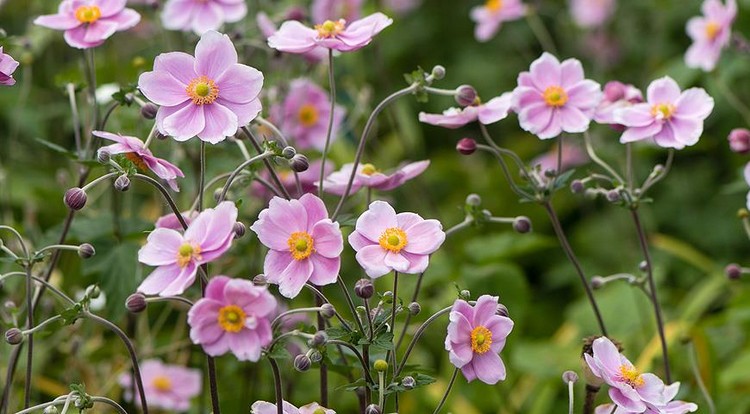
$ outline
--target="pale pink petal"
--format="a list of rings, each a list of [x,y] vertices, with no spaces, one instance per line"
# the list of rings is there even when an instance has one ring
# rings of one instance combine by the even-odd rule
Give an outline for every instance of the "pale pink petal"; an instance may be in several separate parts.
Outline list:
[[[229,109],[216,102],[209,105],[204,105],[205,128],[196,135],[202,140],[214,144],[223,141],[226,137],[234,135],[238,131],[239,127],[237,115]]]
[[[412,274],[416,274],[423,273],[427,268],[429,264],[429,255],[414,254],[410,253],[403,249],[399,254],[405,258],[409,263],[409,267],[402,273]]]
[[[40,16],[35,19],[33,23],[38,25],[52,29],[59,30],[68,30],[83,25],[73,15],[61,14],[55,14],[51,15],[46,15]]]
[[[483,354],[475,354],[475,355],[471,363],[479,380],[487,384],[493,385],[500,381],[504,380],[506,376],[506,370],[503,362],[499,355],[493,352],[487,352]]]
[[[536,60],[531,64],[530,71],[534,83],[538,89],[543,91],[550,86],[561,86],[561,65],[557,58],[550,53],[544,52],[541,57]]]
[[[310,277],[309,281],[315,285],[320,286],[335,283],[339,274],[341,261],[339,257],[332,258],[328,258],[318,254],[312,254],[309,259],[313,264],[313,271]]]
[[[268,281],[275,284],[279,284],[281,280],[281,276],[285,269],[295,260],[288,249],[284,250],[269,250],[265,258],[264,265],[264,273]]]
[[[64,31],[64,39],[70,46],[81,49],[84,49],[96,47],[104,43],[104,39],[98,40],[94,42],[89,42],[85,40],[86,34],[86,25],[82,25],[69,30]]]
[[[566,89],[574,87],[580,82],[584,80],[584,71],[581,62],[576,59],[572,58],[564,60],[560,66],[561,80],[560,86]]]
[[[108,17],[116,14],[120,12],[125,8],[127,0],[95,0],[91,3],[99,8],[102,17]]]
[[[191,261],[185,267],[181,268],[179,272],[172,282],[167,285],[159,294],[161,296],[173,296],[182,294],[185,290],[193,284],[197,271],[197,266],[195,262]]]
[[[305,208],[307,215],[307,223],[304,231],[312,232],[314,227],[319,222],[328,218],[328,213],[325,205],[322,200],[313,194],[308,193],[303,195],[299,198],[299,203]]]
[[[250,361],[254,362],[260,360],[261,350],[257,335],[254,331],[243,329],[235,333],[227,333],[226,337],[229,343],[229,347],[232,353],[241,361]]]
[[[204,105],[196,105],[189,103],[173,114],[167,117],[163,121],[163,127],[166,134],[174,137],[178,140],[186,140],[198,135],[205,127]]]
[[[469,363],[461,367],[461,371],[465,378],[466,378],[467,382],[471,382],[477,378],[476,372],[475,372],[473,364]]]
[[[244,104],[239,104],[227,101],[220,97],[219,97],[215,103],[219,104],[231,110],[237,116],[239,125],[244,126],[246,125],[256,118],[260,113],[262,109],[262,105],[259,99],[252,100],[251,102]]]
[[[159,105],[174,106],[189,100],[190,98],[186,91],[187,85],[179,81],[169,73],[162,71],[153,71],[142,73],[139,78],[138,84],[141,91],[149,100]]]
[[[519,121],[521,128],[531,133],[536,134],[546,129],[552,121],[554,110],[544,103],[540,103],[536,104],[530,105],[522,109],[518,116]]]
[[[226,276],[216,276],[210,279],[210,283],[206,287],[204,297],[217,300],[218,301],[224,301],[224,290],[226,286],[232,279]]]
[[[384,260],[384,264],[389,267],[396,271],[404,273],[408,271],[411,264],[406,258],[399,253],[389,252],[385,256]]]
[[[158,294],[167,288],[179,274],[181,270],[177,264],[173,264],[173,265],[157,267],[152,273],[147,276],[137,289],[140,292],[146,295],[154,295]]]
[[[213,31],[219,29],[223,22],[223,13],[220,6],[213,2],[203,2],[205,3],[194,6],[194,9],[190,26],[195,34],[202,35],[209,31]],[[196,67],[196,71],[201,72]]]
[[[651,112],[651,105],[647,103],[643,103],[621,108],[614,111],[614,118],[617,123],[629,127],[645,127],[650,125],[655,122],[654,116]]]
[[[494,123],[506,118],[511,108],[512,102],[512,93],[506,92],[500,96],[492,99],[485,104],[480,106],[478,110],[478,121],[486,125]]]
[[[641,127],[633,127],[627,128],[620,138],[620,143],[626,143],[633,142],[653,137],[654,135],[658,133],[663,129],[663,125],[658,122],[652,122],[651,124]]]
[[[234,64],[229,67],[216,81],[222,99],[232,102],[239,103],[247,103],[253,100],[257,99],[262,87],[264,78],[262,73],[256,69],[249,66],[238,64]]]
[[[588,115],[599,105],[602,100],[603,95],[599,84],[590,80],[584,80],[567,90],[569,100],[565,106],[574,106]]]
[[[651,104],[673,104],[678,100],[681,94],[679,86],[672,78],[666,76],[652,82],[647,89],[647,101]]]
[[[268,38],[268,43],[269,47],[285,52],[301,54],[308,52],[317,47],[314,40],[318,33],[313,29],[307,27],[297,21],[286,21],[281,26],[277,32]]]
[[[171,75],[181,83],[187,86],[191,81],[199,76],[194,70],[195,58],[187,53],[181,52],[160,53],[154,60],[154,71],[163,71],[168,73]]]
[[[300,232],[307,231],[307,212],[304,206],[297,200],[285,200],[279,197],[275,197],[269,202],[266,217],[279,227],[284,228],[291,232]]]
[[[407,238],[407,243],[404,250],[410,253],[426,255],[433,253],[441,246],[445,239],[446,235],[442,230],[442,226],[440,222],[433,219],[429,219],[413,225],[406,230]]]
[[[430,114],[422,112],[419,113],[419,121],[425,123],[446,128],[455,129],[477,120],[478,113],[475,108],[468,107],[462,110],[456,108],[452,108],[443,112],[443,114]]]
[[[293,260],[285,270],[281,273],[279,283],[279,293],[284,296],[291,299],[297,296],[305,284],[309,279],[313,271],[313,264],[311,260]]]
[[[348,241],[349,243],[355,251],[359,251],[364,247],[375,244],[377,244],[377,241],[372,241],[363,236],[359,233],[355,231],[351,233],[348,237]]]
[[[314,241],[314,245],[316,253],[327,258],[339,258],[343,250],[343,239],[338,222],[332,223],[329,218],[324,220],[319,222],[314,225],[311,235]]]
[[[200,75],[206,76],[210,79],[215,80],[219,79],[226,70],[236,64],[238,60],[237,52],[228,36],[211,30],[203,34],[195,49],[195,72]]]
[[[123,31],[131,28],[135,26],[139,23],[141,19],[141,15],[133,9],[125,8],[120,13],[107,17],[106,20],[118,24],[117,31]]]
[[[706,93],[705,89],[699,88],[690,88],[682,93],[682,94],[675,104],[677,108],[674,116],[695,118],[701,120],[702,120],[708,117],[714,108],[714,99]]]
[[[572,133],[580,133],[585,131],[588,129],[591,119],[578,109],[572,106],[566,105],[558,109],[562,128],[565,132]]]
[[[138,256],[138,260],[142,263],[152,266],[160,266],[175,263],[178,251],[183,242],[183,238],[181,234],[174,230],[162,228],[157,228],[148,235],[147,242],[139,251]]]
[[[368,276],[372,278],[376,278],[384,275],[390,272],[391,268],[385,264],[385,258],[388,251],[376,244],[376,245],[365,246],[357,252],[356,257],[357,261],[363,268]]]
[[[368,208],[357,220],[355,230],[370,240],[377,241],[385,230],[389,228],[397,227],[396,212],[389,204],[383,201],[373,201]]]
[[[106,21],[106,20],[101,19],[93,23],[88,24],[85,30],[85,34],[83,40],[84,42],[93,43],[103,41],[113,35],[118,30],[118,23]]]

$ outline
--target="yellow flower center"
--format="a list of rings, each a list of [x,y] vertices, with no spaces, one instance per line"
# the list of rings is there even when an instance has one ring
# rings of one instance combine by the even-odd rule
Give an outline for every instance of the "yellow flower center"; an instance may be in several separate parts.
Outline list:
[[[186,88],[187,95],[192,99],[192,102],[196,105],[212,104],[219,96],[219,89],[214,81],[205,76],[200,76],[191,81]]]
[[[245,325],[245,323],[247,316],[245,312],[237,305],[228,305],[219,309],[218,320],[219,325],[224,331],[234,333],[240,332]]]
[[[101,11],[98,6],[93,5],[89,6],[83,5],[76,8],[75,12],[75,17],[79,22],[84,23],[93,23],[97,21],[101,16]]]
[[[335,22],[327,19],[324,23],[313,26],[317,30],[319,38],[331,38],[336,36],[341,33],[344,29],[346,23],[344,19],[340,19]]]
[[[372,164],[368,163],[362,166],[362,168],[361,173],[365,175],[370,176],[377,172],[378,171],[376,167]]]
[[[164,392],[170,391],[172,388],[172,381],[167,377],[163,375],[157,375],[152,381],[152,386],[159,391]]]
[[[326,414],[326,410],[322,408],[318,408],[312,413],[315,414]]]
[[[317,122],[318,118],[318,111],[316,107],[310,104],[305,104],[300,107],[298,114],[298,119],[301,124],[306,127],[310,127],[314,126]]]
[[[311,235],[303,231],[301,232],[295,232],[291,234],[287,242],[290,252],[295,260],[303,260],[309,257],[314,250],[314,241]]]
[[[131,152],[132,153],[126,153],[125,152],[124,157],[130,161],[135,165],[137,169],[144,172],[148,170],[148,166],[147,165],[141,157],[135,153]]]
[[[664,119],[668,119],[672,116],[676,109],[673,104],[657,104],[652,106],[651,113],[653,116]]]
[[[474,353],[483,354],[489,351],[492,343],[492,332],[484,326],[477,326],[472,330],[471,335],[471,348]]]
[[[398,253],[406,246],[408,242],[406,234],[401,228],[397,227],[393,227],[385,230],[381,235],[379,239],[379,243],[382,248],[391,252]]]
[[[620,375],[624,381],[632,387],[637,388],[643,386],[645,382],[638,370],[634,366],[622,365],[620,367]]]
[[[180,267],[183,268],[189,264],[193,259],[197,260],[201,260],[201,248],[188,242],[181,244],[178,250],[177,258],[177,262]]]
[[[503,1],[501,0],[487,0],[485,7],[491,12],[495,13],[501,10],[503,6]]]
[[[562,87],[558,86],[549,86],[544,90],[543,95],[544,100],[548,106],[556,107],[560,107],[564,105],[568,100],[568,95]]]
[[[705,29],[705,33],[708,39],[710,40],[714,40],[718,35],[721,29],[721,26],[717,23],[713,21],[709,21],[706,25]]]

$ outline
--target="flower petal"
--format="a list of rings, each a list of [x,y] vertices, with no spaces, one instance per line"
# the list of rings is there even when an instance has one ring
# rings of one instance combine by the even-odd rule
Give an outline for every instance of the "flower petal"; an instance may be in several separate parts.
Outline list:
[[[195,49],[195,72],[200,75],[206,76],[214,81],[220,78],[223,73],[237,63],[238,59],[237,53],[232,42],[227,35],[219,33],[210,29],[202,35]]]

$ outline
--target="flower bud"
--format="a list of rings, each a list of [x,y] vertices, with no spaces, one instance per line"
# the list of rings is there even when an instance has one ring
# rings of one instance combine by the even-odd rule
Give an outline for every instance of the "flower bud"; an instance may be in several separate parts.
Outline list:
[[[254,285],[259,286],[263,286],[267,285],[267,280],[264,274],[258,274],[252,280]]]
[[[472,105],[476,102],[477,98],[477,92],[472,86],[468,85],[462,85],[456,88],[456,93],[454,97],[456,103],[462,107],[466,107]]]
[[[738,264],[734,263],[733,263],[728,265],[725,268],[725,275],[731,280],[739,280],[742,274],[742,270],[741,268]]]
[[[320,331],[316,332],[311,340],[310,345],[313,346],[318,347],[326,344],[328,340],[328,336],[325,331]]]
[[[97,162],[101,163],[102,164],[108,164],[110,160],[111,156],[110,152],[108,150],[104,149],[99,149],[97,152]]]
[[[310,359],[313,363],[317,363],[321,361],[323,357],[322,353],[316,350],[309,350],[307,354]]]
[[[365,414],[382,414],[382,410],[381,409],[378,405],[374,404],[371,404],[367,406],[365,410]]]
[[[56,406],[52,405],[48,406],[44,409],[43,414],[58,414],[59,412]]]
[[[246,227],[243,223],[239,222],[235,222],[234,226],[234,230],[235,238],[240,238],[244,236],[246,232]]]
[[[155,137],[157,140],[161,140],[161,141],[165,140],[170,137],[167,135],[165,135],[157,131],[156,133],[155,131]]]
[[[290,161],[290,166],[293,171],[300,173],[306,171],[309,167],[309,162],[306,156],[302,154],[295,154]]]
[[[154,104],[149,102],[140,108],[140,113],[143,118],[148,119],[155,119],[156,115],[157,115],[158,107]]]
[[[505,317],[509,317],[509,312],[506,306],[502,304],[498,304],[496,311],[496,315]]]
[[[288,146],[287,146],[283,148],[282,152],[282,156],[287,159],[292,159],[296,154],[297,153],[294,147]]]
[[[382,298],[381,298],[383,303],[388,304],[394,303],[393,302],[393,292],[391,291],[387,291],[383,293]]]
[[[409,313],[413,316],[414,316],[418,315],[421,311],[421,306],[420,304],[416,302],[411,302],[408,307]]]
[[[409,390],[413,389],[416,385],[416,383],[415,379],[411,376],[406,376],[402,379],[401,384],[405,389]]]
[[[114,184],[114,188],[119,191],[124,192],[129,190],[130,185],[130,181],[129,177],[125,174],[122,175],[121,175],[115,180]]]
[[[592,289],[598,289],[602,287],[606,284],[606,281],[603,277],[599,276],[593,276],[590,281],[590,285]]]
[[[743,128],[736,128],[731,131],[728,136],[729,145],[731,150],[736,153],[744,154],[750,152],[750,130]]]
[[[468,300],[471,298],[471,294],[469,290],[465,289],[459,292],[459,295],[460,299],[467,300]]]
[[[388,364],[385,360],[381,359],[379,359],[375,361],[373,365],[374,369],[378,372],[385,372],[388,368]]]
[[[585,187],[582,181],[578,179],[576,179],[571,182],[570,187],[572,193],[578,194],[582,193],[585,189]]]
[[[336,312],[334,306],[329,303],[324,303],[326,304],[321,305],[320,315],[324,317],[325,318],[330,318],[334,316]]]
[[[125,304],[128,311],[132,313],[139,313],[145,310],[147,306],[146,297],[141,292],[137,292],[132,294],[126,299]]]
[[[456,146],[456,150],[463,155],[468,155],[472,154],[476,151],[477,145],[475,140],[471,138],[463,138],[459,140]]]
[[[647,261],[644,260],[640,262],[638,266],[640,271],[645,273],[646,272],[649,270],[649,266]]]
[[[368,299],[372,297],[374,293],[374,286],[371,280],[363,278],[357,281],[354,288],[355,294],[359,297],[364,299]]]
[[[66,191],[64,198],[64,202],[66,206],[72,210],[78,210],[82,209],[85,205],[87,201],[87,197],[86,192],[82,189],[78,187],[74,187]]]
[[[473,194],[469,194],[466,198],[466,204],[470,206],[477,207],[482,204],[481,203],[482,201],[480,196],[472,193]]]
[[[563,382],[567,384],[568,383],[576,383],[578,380],[578,376],[576,372],[568,370],[570,371],[565,371],[562,376]]]
[[[435,65],[437,66],[434,66],[431,72],[431,76],[432,76],[434,80],[440,80],[444,78],[446,73],[446,71],[444,67],[440,65]]]
[[[304,354],[300,354],[295,357],[293,364],[295,369],[300,372],[304,372],[310,369],[312,362],[308,356]]]
[[[78,248],[78,254],[81,258],[86,259],[93,257],[96,253],[94,248],[91,244],[87,243],[82,243]]]
[[[98,285],[91,285],[86,288],[85,292],[85,296],[91,299],[95,299],[97,298],[101,295],[101,291]]]
[[[17,345],[22,343],[24,339],[24,335],[20,329],[16,328],[11,328],[5,332],[5,337],[6,341],[11,345]]]
[[[615,203],[620,201],[621,197],[619,191],[612,189],[613,190],[609,190],[606,194],[606,197],[609,202]]]
[[[609,102],[615,102],[625,98],[626,90],[626,85],[618,81],[609,81],[604,87],[604,99]]]
[[[519,216],[514,219],[513,224],[513,229],[518,233],[522,234],[530,232],[532,230],[532,226],[531,222],[529,218],[525,216]]]

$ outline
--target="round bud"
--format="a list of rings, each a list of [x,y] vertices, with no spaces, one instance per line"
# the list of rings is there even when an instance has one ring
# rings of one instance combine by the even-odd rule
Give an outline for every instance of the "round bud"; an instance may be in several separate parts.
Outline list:
[[[456,93],[454,97],[456,103],[462,107],[466,107],[472,105],[476,102],[478,96],[476,90],[472,86],[468,85],[462,85],[456,88]]]
[[[263,286],[267,285],[267,280],[264,274],[258,274],[252,280],[254,285],[259,286]]]
[[[743,154],[750,152],[750,130],[743,128],[734,129],[729,133],[728,138],[730,148],[732,152]]]
[[[640,262],[638,266],[640,271],[645,273],[646,272],[649,270],[648,262],[647,262],[644,260]]]
[[[87,243],[82,243],[78,248],[78,254],[81,258],[86,259],[93,257],[96,253],[94,248],[91,244]]]
[[[66,206],[72,210],[78,210],[82,209],[85,205],[87,201],[87,197],[86,192],[82,189],[78,187],[74,187],[66,191],[64,198],[64,202]]]
[[[316,350],[309,350],[307,354],[312,362],[316,363],[320,362],[323,358],[323,357],[322,353]]]
[[[325,318],[329,318],[333,317],[336,313],[334,306],[329,303],[324,303],[326,304],[321,305],[320,315],[324,317]]]
[[[11,328],[5,332],[5,337],[6,341],[11,345],[17,345],[22,343],[24,339],[24,335],[20,329],[16,328]]]
[[[472,193],[467,196],[466,201],[465,201],[467,205],[477,207],[480,205],[482,201],[480,196]]]
[[[614,189],[613,190],[609,190],[606,194],[606,196],[607,200],[613,203],[619,202],[621,199],[620,192]]]
[[[99,149],[97,152],[97,162],[101,163],[102,164],[108,164],[111,158],[111,156],[110,152],[105,149]]]
[[[156,115],[157,115],[158,107],[154,104],[149,102],[145,104],[145,105],[141,107],[140,112],[141,116],[146,119],[155,119]]]
[[[530,232],[532,230],[532,226],[531,222],[529,218],[525,216],[519,216],[514,219],[513,224],[513,229],[518,233],[522,234]]]
[[[234,230],[235,238],[240,238],[244,236],[246,232],[246,227],[243,223],[239,222],[235,222],[234,226]]]
[[[418,315],[421,311],[421,306],[420,304],[416,302],[411,302],[408,307],[409,313],[413,316],[414,316]]]
[[[444,78],[446,73],[446,71],[444,67],[440,65],[435,65],[437,66],[434,66],[431,72],[431,76],[436,80],[440,80]]]
[[[288,146],[287,146],[283,148],[282,152],[282,156],[287,159],[291,159],[296,155],[296,151],[294,147]]]
[[[568,370],[563,373],[562,378],[564,383],[573,383],[577,382],[578,378],[578,374],[573,371]]]
[[[86,288],[85,292],[85,296],[91,299],[95,299],[97,298],[101,295],[101,291],[98,285],[91,285]]]
[[[384,360],[383,359],[379,359],[375,361],[373,365],[374,369],[378,372],[383,372],[387,371],[388,367],[388,363]]]
[[[463,155],[468,155],[472,154],[476,151],[477,145],[475,140],[471,138],[463,138],[459,140],[456,146],[456,150]]]
[[[129,190],[130,185],[130,181],[129,177],[125,174],[122,174],[124,175],[120,175],[115,181],[114,184],[114,188],[119,191],[124,192],[128,190]]]
[[[599,276],[595,276],[591,278],[590,283],[591,288],[596,289],[598,289],[602,287],[606,284],[606,280],[603,277]]]
[[[323,331],[320,331],[316,332],[311,340],[310,345],[316,347],[321,346],[326,344],[328,340],[328,335]]]
[[[571,182],[570,187],[572,193],[578,194],[582,193],[585,189],[585,187],[582,181],[578,179],[576,179]]]
[[[382,299],[383,303],[388,304],[394,303],[393,302],[393,292],[391,291],[388,291],[384,292],[381,299]]]
[[[306,171],[309,167],[309,162],[306,156],[302,154],[295,154],[290,161],[290,166],[293,171],[300,173]]]
[[[56,406],[52,405],[48,406],[44,409],[43,414],[58,414],[59,412]]]
[[[742,270],[741,268],[738,264],[734,263],[733,263],[728,265],[725,268],[725,275],[731,280],[739,280],[742,274]]]
[[[626,85],[618,81],[609,81],[604,87],[604,97],[606,101],[611,102],[620,101],[618,100],[624,99],[626,91]]]
[[[365,414],[382,414],[382,410],[381,409],[378,405],[374,404],[371,404],[367,406],[365,410]]]
[[[471,294],[469,290],[465,289],[459,292],[459,295],[460,299],[467,300],[468,300],[471,298]]]
[[[415,379],[411,376],[406,376],[401,380],[401,385],[408,390],[409,390],[413,389],[416,385],[416,383]]]
[[[300,372],[304,372],[310,369],[312,362],[308,356],[304,354],[300,354],[295,357],[293,364],[295,369]]]
[[[125,305],[128,311],[132,313],[139,313],[145,310],[147,306],[146,296],[139,292],[129,295],[125,302]]]
[[[506,306],[502,304],[498,304],[497,307],[496,311],[496,315],[505,317],[509,317],[509,312]]]
[[[374,286],[371,280],[363,278],[357,281],[354,288],[355,294],[359,297],[364,299],[368,299],[372,297],[374,293]]]

